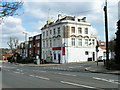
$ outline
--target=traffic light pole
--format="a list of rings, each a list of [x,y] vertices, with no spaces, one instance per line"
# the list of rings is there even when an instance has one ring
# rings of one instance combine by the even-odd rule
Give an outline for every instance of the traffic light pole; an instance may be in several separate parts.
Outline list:
[[[108,42],[108,28],[107,15],[107,0],[105,2],[104,10],[105,14],[105,29],[106,41],[106,63],[108,69],[109,67],[109,55]]]

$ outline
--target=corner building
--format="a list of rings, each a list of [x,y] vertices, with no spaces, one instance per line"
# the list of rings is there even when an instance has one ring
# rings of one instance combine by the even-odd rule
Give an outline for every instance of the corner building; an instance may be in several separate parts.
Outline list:
[[[57,20],[56,18],[56,20],[52,22],[49,19],[47,22],[41,29],[42,31],[42,59],[46,60],[47,62],[62,63],[78,62],[85,61],[95,61],[96,59],[96,38],[95,36],[91,34],[91,24],[86,22],[86,17],[84,17],[81,19],[78,18],[74,16],[75,17],[69,16],[62,16],[60,13]]]

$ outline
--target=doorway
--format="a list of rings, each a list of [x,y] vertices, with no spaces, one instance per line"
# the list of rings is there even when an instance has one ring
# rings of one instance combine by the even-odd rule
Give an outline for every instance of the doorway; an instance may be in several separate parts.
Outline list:
[[[93,52],[93,61],[95,61],[95,52]]]
[[[61,59],[61,55],[59,53],[58,55],[58,63],[60,64]]]

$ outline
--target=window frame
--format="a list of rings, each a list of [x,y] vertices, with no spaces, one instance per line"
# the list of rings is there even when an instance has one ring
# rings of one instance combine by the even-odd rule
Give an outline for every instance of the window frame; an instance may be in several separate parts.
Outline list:
[[[80,27],[78,27],[78,34],[83,34],[82,33],[82,28]],[[80,30],[80,33],[79,32]]]
[[[71,38],[71,46],[75,46],[75,38]]]
[[[88,34],[88,28],[85,28],[85,34]]]
[[[82,38],[79,38],[78,41],[78,46],[82,46]],[[80,43],[80,41],[81,41],[81,42]]]
[[[71,33],[74,34],[75,34],[75,27],[71,27]]]

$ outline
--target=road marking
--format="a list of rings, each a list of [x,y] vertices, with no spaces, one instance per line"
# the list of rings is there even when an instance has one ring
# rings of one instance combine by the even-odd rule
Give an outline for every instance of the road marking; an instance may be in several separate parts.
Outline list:
[[[72,68],[76,68],[81,67],[83,66],[77,66],[73,67],[68,67],[72,69]]]
[[[34,71],[43,72],[47,72],[45,71],[33,70]]]
[[[49,78],[37,76],[35,77],[46,80],[51,80]]]
[[[37,76],[33,75],[29,75],[29,76],[38,78],[46,80],[51,80],[49,78]]]
[[[59,73],[58,74],[62,75],[73,76],[77,76],[75,75],[69,74]]]
[[[81,87],[90,88],[95,88],[95,87],[83,85],[78,84],[69,82],[63,81],[59,81],[62,83],[72,85]]]
[[[14,70],[14,73],[21,73],[19,72],[15,72]]]
[[[30,75],[28,76],[35,77],[34,75]]]
[[[120,84],[119,82],[115,82],[118,80],[107,79],[109,80],[103,78],[93,77],[93,79],[104,81],[111,83]]]
[[[21,71],[22,72],[24,70],[17,69],[17,71]]]

